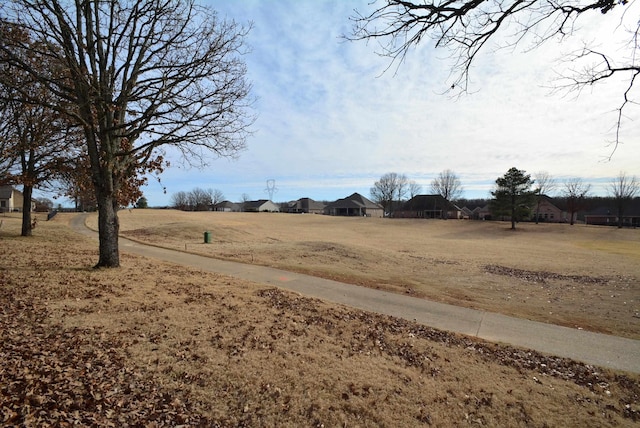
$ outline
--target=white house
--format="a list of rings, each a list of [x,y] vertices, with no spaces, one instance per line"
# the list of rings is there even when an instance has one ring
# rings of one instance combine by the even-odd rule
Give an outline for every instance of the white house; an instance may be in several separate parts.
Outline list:
[[[23,206],[23,193],[15,189],[11,186],[0,186],[0,212],[6,212],[21,211]]]
[[[243,208],[243,211],[248,212],[280,212],[279,206],[275,204],[269,200],[258,200],[256,201],[247,201],[241,204]]]

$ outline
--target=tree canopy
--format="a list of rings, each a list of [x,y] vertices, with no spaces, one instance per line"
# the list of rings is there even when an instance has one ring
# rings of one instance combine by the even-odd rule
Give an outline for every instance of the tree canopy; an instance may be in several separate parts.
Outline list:
[[[432,192],[441,196],[449,202],[454,201],[461,197],[463,192],[463,188],[459,178],[454,171],[448,169],[441,172],[431,183],[431,188]]]
[[[633,199],[640,191],[640,183],[635,176],[628,176],[625,172],[621,172],[610,184],[608,189],[610,194],[615,200],[619,228],[623,227],[624,212]]]
[[[50,190],[68,167],[69,160],[78,155],[81,145],[81,133],[79,128],[65,115],[47,105],[65,102],[54,95],[30,73],[10,67],[3,61],[4,55],[0,54],[0,179],[2,184],[23,185],[22,228],[21,236],[31,236],[33,224],[31,217],[32,195],[35,188]],[[38,42],[32,40],[22,28],[0,21],[0,39],[7,43],[19,43],[33,47],[34,52],[23,51],[21,59],[41,75],[59,78],[55,70],[59,69],[51,59],[38,54]]]
[[[34,2],[27,0],[10,0],[2,8],[2,19],[18,26],[39,42],[35,48],[19,40],[0,44],[4,65],[29,74],[64,102],[55,104],[31,97],[19,87],[12,88],[24,99],[34,103],[43,103],[65,115],[82,128],[84,135],[84,149],[98,206],[99,220],[100,255],[97,266],[119,267],[117,210],[120,204],[118,197],[123,188],[131,179],[166,167],[165,154],[169,147],[182,154],[186,162],[202,167],[210,157],[234,156],[243,149],[252,124],[250,86],[246,79],[246,67],[242,58],[245,37],[250,29],[231,21],[219,20],[214,10],[197,5],[194,1],[167,0],[61,1]],[[62,64],[59,78],[43,74],[24,59],[26,51],[52,60],[52,64]]]
[[[394,202],[401,201],[408,191],[409,181],[405,175],[393,172],[384,174],[379,180],[375,182],[373,187],[370,188],[370,194],[374,202],[375,202],[382,206],[385,213],[390,213],[393,208]]]
[[[577,212],[581,210],[592,185],[584,183],[582,179],[578,178],[572,178],[567,181],[564,184],[563,194],[566,199],[567,207],[570,217],[570,226],[575,223]]]
[[[530,188],[534,183],[530,176],[522,170],[512,167],[504,175],[496,180],[496,188],[491,193],[494,199],[491,202],[491,208],[492,212],[498,215],[509,215],[511,222],[511,229],[515,231],[515,223],[530,213],[530,205],[533,199],[534,193]]]

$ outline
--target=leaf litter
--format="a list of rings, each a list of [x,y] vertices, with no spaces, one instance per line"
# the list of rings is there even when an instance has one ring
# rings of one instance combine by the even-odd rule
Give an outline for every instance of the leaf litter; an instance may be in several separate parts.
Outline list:
[[[41,248],[27,248],[22,240],[3,240],[0,261],[0,423],[5,426],[387,426],[461,426],[470,424],[492,426],[625,426],[639,423],[640,384],[638,375],[616,372],[528,350],[508,347],[442,331],[400,319],[329,304],[292,293],[128,256],[118,272],[86,270],[93,257],[91,245],[80,243],[65,254],[56,243],[40,242]]]

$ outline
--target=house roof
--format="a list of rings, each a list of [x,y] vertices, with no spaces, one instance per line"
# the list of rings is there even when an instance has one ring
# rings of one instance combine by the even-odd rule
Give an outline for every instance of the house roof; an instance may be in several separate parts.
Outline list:
[[[291,202],[288,207],[301,210],[320,210],[324,209],[325,205],[324,203],[316,201],[310,198],[301,198],[296,201]]]
[[[244,202],[244,205],[246,209],[251,208],[258,208],[265,204],[267,202],[271,202],[267,200],[256,200],[254,201],[248,201]]]
[[[218,207],[227,208],[239,208],[239,204],[225,200],[214,205],[215,208],[220,208]]]
[[[611,201],[611,204],[606,206],[600,206],[594,209],[589,210],[585,212],[585,215],[598,216],[617,216],[617,210],[615,205],[615,201]],[[623,213],[623,217],[635,217],[640,216],[640,198],[634,198],[633,200],[629,201],[626,205]]]
[[[19,192],[11,186],[0,186],[0,199],[7,199],[11,198],[12,194],[12,192]]]
[[[382,209],[382,207],[356,192],[346,198],[340,199],[332,203],[328,204],[326,208],[334,209],[337,208],[361,208],[378,209]]]
[[[465,206],[466,207],[464,207],[460,210],[465,214],[469,215],[473,214],[473,211],[469,209],[469,208]]]
[[[408,201],[402,206],[402,210],[408,211],[411,210],[422,210],[443,209],[454,210],[458,209],[454,204],[444,199],[441,195],[433,194],[431,195],[417,195],[412,198]]]

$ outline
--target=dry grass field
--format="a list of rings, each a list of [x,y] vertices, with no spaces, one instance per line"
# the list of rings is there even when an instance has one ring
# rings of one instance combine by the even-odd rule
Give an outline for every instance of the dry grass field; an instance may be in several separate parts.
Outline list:
[[[142,242],[239,262],[260,264],[421,297],[437,301],[577,328],[640,339],[640,230],[559,224],[519,224],[515,232],[505,223],[489,222],[359,218],[258,213],[191,213],[168,210],[133,210],[120,212],[121,235]],[[212,232],[212,244],[204,244],[203,231]],[[97,229],[96,216],[89,223]]]
[[[68,426],[347,427],[481,426],[530,427],[618,427],[640,425],[640,375],[615,372],[529,351],[491,344],[400,320],[334,305],[262,285],[122,253],[121,269],[91,269],[97,258],[97,243],[69,230],[69,215],[60,215],[48,222],[41,221],[31,238],[19,238],[20,220],[15,216],[0,216],[0,426]],[[636,234],[625,235],[611,229],[524,227],[514,234],[503,230],[504,225],[449,222],[379,222],[368,219],[334,219],[317,216],[188,214],[172,212],[121,212],[123,234],[142,240],[247,262],[271,264],[447,301],[482,307],[495,297],[514,314],[547,294],[550,307],[573,307],[562,302],[570,298],[602,300],[600,308],[624,306],[621,296],[637,311],[637,268],[628,266],[638,259]],[[614,330],[637,337],[637,324],[617,314]],[[214,244],[202,244],[203,226],[214,234]],[[561,238],[552,250],[540,248],[556,234]],[[583,310],[605,316],[604,309],[589,309],[586,302]],[[604,320],[591,328],[610,330]],[[608,304],[603,288],[617,304]],[[526,316],[545,313],[531,309]]]

